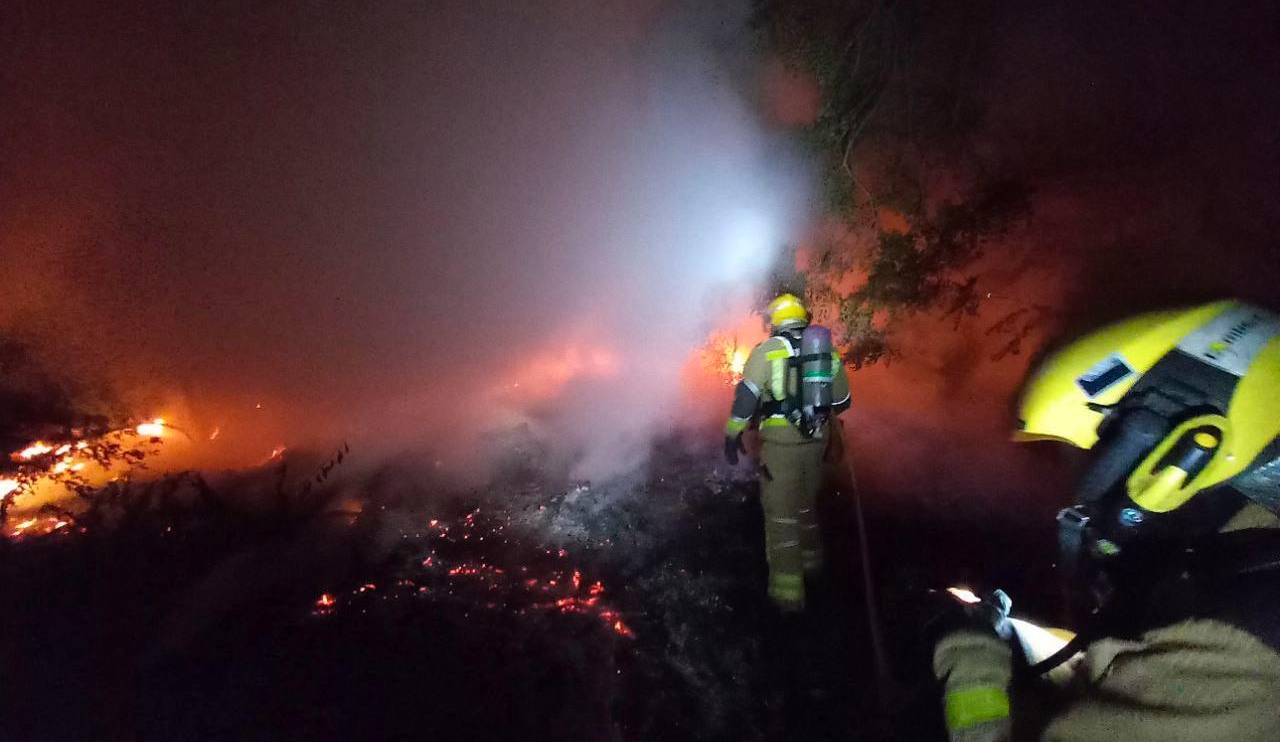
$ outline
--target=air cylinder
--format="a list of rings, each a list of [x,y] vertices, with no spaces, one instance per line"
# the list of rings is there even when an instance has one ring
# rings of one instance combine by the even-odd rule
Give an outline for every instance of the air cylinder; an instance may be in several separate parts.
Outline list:
[[[801,402],[806,413],[813,414],[829,410],[833,402],[833,383],[835,374],[831,333],[827,328],[819,325],[810,325],[804,329],[800,342]]]

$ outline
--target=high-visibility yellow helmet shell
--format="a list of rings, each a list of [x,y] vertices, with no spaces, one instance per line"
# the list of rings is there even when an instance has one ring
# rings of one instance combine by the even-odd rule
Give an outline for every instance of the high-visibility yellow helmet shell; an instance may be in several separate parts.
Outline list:
[[[1272,464],[1280,435],[1280,316],[1236,301],[1222,301],[1182,310],[1146,313],[1104,328],[1074,342],[1046,358],[1026,386],[1019,407],[1020,428],[1015,440],[1056,439],[1089,450],[1099,442],[1099,428],[1109,411],[1143,406],[1159,414],[1168,431],[1154,448],[1135,464],[1124,483],[1130,499],[1148,513],[1164,513],[1180,508],[1198,491],[1225,483],[1250,469]],[[1195,467],[1182,472],[1175,460],[1188,455],[1196,459]]]
[[[1104,416],[1098,407],[1116,404],[1131,390],[1136,381],[1174,348],[1189,333],[1229,306],[1231,302],[1219,302],[1190,310],[1146,313],[1108,326],[1075,341],[1045,359],[1024,388],[1019,407],[1020,430],[1015,434],[1015,440],[1059,440],[1084,449],[1092,448],[1098,439],[1098,428]]]
[[[795,295],[785,292],[770,302],[767,308],[770,324],[776,328],[790,327],[807,324],[809,319],[809,315],[801,300]]]

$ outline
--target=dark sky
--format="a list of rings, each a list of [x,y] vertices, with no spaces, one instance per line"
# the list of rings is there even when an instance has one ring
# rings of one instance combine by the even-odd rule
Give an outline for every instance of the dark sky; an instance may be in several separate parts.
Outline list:
[[[860,460],[867,479],[880,487],[944,500],[1000,503],[994,513],[1017,517],[1033,504],[1041,504],[1046,523],[1064,501],[1066,480],[1055,450],[1008,444],[1017,390],[1040,348],[1131,313],[1235,295],[1280,309],[1280,88],[1280,7],[1273,3],[1089,2],[1065,3],[982,3],[989,15],[980,26],[965,29],[959,6],[944,13],[953,22],[927,36],[921,54],[936,64],[973,62],[971,92],[983,103],[981,123],[971,147],[988,171],[1024,181],[1036,189],[1033,218],[981,260],[982,288],[993,293],[977,317],[953,332],[951,323],[921,316],[902,333],[902,361],[860,374],[864,414],[853,418],[864,443]],[[1006,338],[988,330],[1015,308],[1040,304],[1052,312],[1017,357],[990,360]],[[1048,482],[1055,482],[1056,495],[1044,496]]]
[[[217,426],[252,452],[297,439],[384,438],[404,443],[526,420],[577,442],[603,441],[588,471],[631,462],[636,441],[669,424],[678,369],[779,243],[802,235],[812,207],[802,160],[754,106],[752,39],[742,32],[743,3],[474,1],[416,3],[5,3],[0,22],[0,329],[30,338],[60,369],[112,384],[131,406],[164,409],[203,435]],[[959,39],[981,72],[962,93],[984,103],[975,144],[991,167],[1025,178],[1037,188],[1036,215],[1009,252],[989,255],[998,293],[1055,307],[1055,321],[1036,341],[1137,309],[1232,293],[1279,305],[1280,47],[1275,3],[987,2],[980,16],[958,7],[946,27],[927,28],[920,64],[944,64]],[[956,444],[935,473],[939,439],[979,441],[1015,482],[1038,464],[993,446],[1030,353],[991,365],[981,321],[955,332],[927,317],[909,331],[904,361],[860,375],[869,448],[896,449],[882,475],[912,490],[945,475],[968,488],[975,444]]]

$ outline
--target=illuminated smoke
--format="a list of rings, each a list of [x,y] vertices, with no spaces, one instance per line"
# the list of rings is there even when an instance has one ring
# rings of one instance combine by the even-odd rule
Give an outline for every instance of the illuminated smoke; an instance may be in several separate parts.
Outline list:
[[[682,422],[681,370],[724,316],[740,316],[755,278],[805,219],[806,177],[782,138],[760,127],[753,102],[761,79],[745,27],[748,3],[645,2],[628,3],[450,3],[240,15],[195,9],[186,20],[164,13],[119,18],[89,3],[66,17],[31,17],[0,32],[0,59],[21,81],[1,113],[0,158],[24,177],[0,183],[0,242],[10,270],[0,273],[0,331],[19,333],[68,376],[114,390],[128,413],[154,409],[192,439],[165,452],[172,464],[258,464],[271,450],[350,442],[364,456],[427,450],[446,467],[471,469],[476,434],[526,425],[561,450],[580,476],[596,477],[643,461],[649,438]],[[46,43],[42,25],[57,22],[64,32]],[[71,39],[100,39],[90,49]]]

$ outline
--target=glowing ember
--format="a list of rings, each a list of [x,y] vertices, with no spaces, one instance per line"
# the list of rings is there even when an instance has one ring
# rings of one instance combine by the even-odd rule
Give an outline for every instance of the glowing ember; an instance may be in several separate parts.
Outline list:
[[[329,615],[336,609],[337,601],[334,595],[327,593],[322,593],[315,602],[312,613],[317,616],[325,616]]]
[[[500,538],[503,543],[516,546],[519,542],[505,523],[477,508],[453,522],[431,519],[427,540],[428,551],[413,561],[416,572],[412,579],[402,576],[389,586],[375,591],[372,583],[352,589],[345,610],[361,608],[371,601],[422,599],[464,606],[469,610],[481,609],[506,612],[519,616],[555,614],[584,616],[598,621],[602,627],[621,637],[634,638],[634,632],[624,621],[620,612],[605,604],[605,587],[602,581],[588,579],[580,569],[559,562],[570,557],[566,549],[541,546],[524,551],[530,562],[498,565],[477,557],[475,543],[490,537]],[[334,607],[317,604],[312,613],[326,616]],[[514,551],[503,550],[510,557]]]
[[[0,479],[0,501],[19,488],[20,484],[16,481],[11,479]]]

